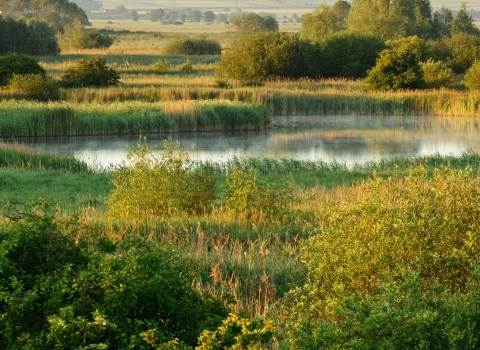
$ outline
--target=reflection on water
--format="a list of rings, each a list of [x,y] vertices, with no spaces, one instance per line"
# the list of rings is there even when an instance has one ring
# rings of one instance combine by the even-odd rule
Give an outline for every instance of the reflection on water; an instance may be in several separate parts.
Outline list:
[[[254,132],[245,132],[185,133],[172,135],[174,141],[179,141],[184,149],[189,150],[192,159],[222,161],[234,157],[282,157],[309,160],[335,161],[349,165],[396,156],[419,156],[437,153],[457,155],[468,149],[480,152],[480,119],[469,118],[415,117],[326,116],[302,116],[298,117],[276,117],[272,128],[264,131]],[[95,162],[101,165],[117,164],[125,159],[127,147],[136,145],[139,136],[108,136],[104,137],[92,137],[22,140],[20,141],[42,152],[72,154],[91,163]],[[150,147],[157,145],[161,148],[163,140],[169,136],[166,134],[147,135],[147,142]]]

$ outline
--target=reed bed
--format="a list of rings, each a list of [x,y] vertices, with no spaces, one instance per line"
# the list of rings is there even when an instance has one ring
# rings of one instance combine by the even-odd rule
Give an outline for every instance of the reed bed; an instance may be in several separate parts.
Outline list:
[[[174,101],[159,103],[151,103],[138,101],[116,102],[105,104],[96,102],[88,103],[60,102],[42,103],[9,100],[0,103],[0,137],[40,137],[117,134],[133,134],[180,131],[262,129],[270,123],[265,109],[261,106],[227,101]]]

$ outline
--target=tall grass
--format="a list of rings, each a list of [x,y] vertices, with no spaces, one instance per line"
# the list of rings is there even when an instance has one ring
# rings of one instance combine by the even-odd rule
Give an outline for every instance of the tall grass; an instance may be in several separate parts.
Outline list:
[[[32,137],[125,134],[151,133],[156,132],[249,129],[260,129],[268,125],[269,121],[266,111],[262,106],[226,101],[176,101],[161,103],[151,103],[138,101],[118,102],[103,104],[95,102],[91,103],[56,103],[52,102],[47,104],[32,102],[2,101],[0,105],[0,136],[7,137]]]

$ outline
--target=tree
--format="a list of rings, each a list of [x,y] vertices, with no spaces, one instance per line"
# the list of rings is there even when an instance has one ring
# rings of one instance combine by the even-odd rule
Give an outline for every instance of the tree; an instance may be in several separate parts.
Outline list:
[[[103,35],[97,30],[92,29],[86,30],[80,22],[76,21],[72,26],[66,26],[63,34],[59,33],[57,36],[58,44],[62,50],[76,49],[93,48],[106,48],[110,47],[113,43],[113,38],[107,35]]]
[[[159,8],[159,9],[151,11],[150,16],[150,20],[153,22],[157,22],[162,20],[165,15],[165,11],[163,9]]]
[[[232,49],[224,54],[221,61],[216,70],[217,77],[221,79],[232,79],[244,82],[251,82],[256,83],[279,78],[284,78],[295,79],[303,77],[315,78],[317,76],[319,51],[318,45],[314,44],[309,41],[302,39],[297,35],[290,35],[285,32],[262,32],[242,35],[239,40],[235,42]]]
[[[204,12],[203,17],[206,22],[212,22],[215,18],[215,14],[211,11],[209,10]]]
[[[450,37],[444,37],[439,41],[431,42],[430,44],[433,48],[434,58],[445,62],[457,74],[464,74],[467,69],[472,65],[474,61],[480,58],[480,37],[476,35],[460,32],[455,34]]]
[[[480,90],[480,61],[475,61],[470,68],[466,71],[465,76],[465,84],[469,90]]]
[[[119,14],[125,14],[129,13],[128,9],[123,5],[118,5],[115,7],[115,11]]]
[[[322,41],[331,34],[347,29],[345,23],[329,5],[322,4],[311,13],[307,13],[301,17],[302,26],[300,32],[300,36],[305,39],[318,42]]]
[[[480,35],[480,30],[474,25],[473,18],[469,15],[466,6],[465,1],[461,6],[461,7],[456,17],[452,20],[451,25],[451,34],[464,33],[475,35]]]
[[[0,0],[0,11],[7,15],[17,18],[33,18],[41,20],[49,24],[54,27],[56,31],[63,32],[63,28],[68,25],[70,25],[76,20],[80,21],[83,25],[90,25],[88,18],[84,10],[74,3],[72,3],[67,0]]]
[[[134,21],[139,21],[139,13],[138,15],[137,11],[133,10],[129,12],[129,17]]]
[[[247,14],[242,14],[238,16],[231,18],[230,23],[235,28],[241,33],[252,33],[266,31],[274,31],[278,30],[278,22],[271,16],[267,16],[263,17],[252,12]]]
[[[354,78],[362,78],[366,76],[367,72],[375,65],[377,57],[382,50],[386,48],[385,43],[376,36],[345,32],[340,32],[327,37],[322,44],[322,50],[320,64],[320,76],[327,78],[335,77]]]
[[[453,14],[451,10],[444,7],[443,6],[440,12],[436,11],[433,15],[432,22],[430,37],[433,39],[439,39],[446,36],[451,36],[451,30],[452,22],[454,18]]]
[[[35,74],[40,75],[45,78],[46,72],[38,63],[36,59],[27,55],[23,54],[10,53],[0,58],[0,86],[4,86],[8,84],[10,79],[12,78],[14,74],[20,75],[31,74]]]
[[[75,62],[74,66],[67,69],[65,71],[61,77],[64,86],[98,86],[96,87],[116,85],[120,83],[120,77],[114,69],[108,67],[105,58],[96,56],[92,56],[88,59],[81,59]]]
[[[332,6],[332,10],[338,18],[346,24],[351,6],[352,5],[348,2],[344,0],[337,0]]]
[[[55,29],[44,22],[34,18],[27,21],[21,19],[17,20],[8,16],[0,16],[0,54],[4,54],[10,52],[21,53],[31,55],[54,55],[58,54],[59,50],[55,36]]]
[[[416,53],[409,51],[407,46],[401,46],[394,49],[387,49],[382,51],[379,58],[377,59],[376,64],[369,72],[365,81],[371,90],[378,90],[385,91],[401,89],[415,89],[423,87],[424,83],[423,78],[423,73],[420,66],[420,62]]]
[[[199,22],[201,21],[203,16],[202,15],[200,11],[198,10],[194,10],[192,13],[192,21],[195,22]]]

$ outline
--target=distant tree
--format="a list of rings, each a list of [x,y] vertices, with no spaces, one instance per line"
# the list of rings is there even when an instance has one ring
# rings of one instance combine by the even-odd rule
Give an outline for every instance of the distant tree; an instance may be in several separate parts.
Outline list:
[[[206,22],[213,22],[211,21],[215,20],[215,14],[211,11],[209,10],[204,12],[203,17]]]
[[[65,27],[64,34],[59,33],[57,36],[58,44],[62,50],[76,49],[95,48],[106,48],[110,47],[113,43],[113,38],[107,35],[102,35],[98,30],[92,29],[85,29],[81,23],[77,21],[73,25]]]
[[[238,16],[231,18],[230,23],[235,28],[242,33],[250,33],[266,31],[274,31],[278,30],[278,22],[271,16],[267,16],[263,17],[252,12],[247,14],[242,14]]]
[[[451,33],[454,34],[461,33],[465,33],[475,35],[480,35],[480,30],[475,25],[472,17],[468,13],[465,1],[461,6],[461,7],[457,15],[451,22]]]
[[[34,18],[27,21],[21,19],[17,20],[8,16],[0,16],[0,54],[11,53],[21,53],[29,55],[56,55],[60,51],[55,37],[55,29],[44,22]]]
[[[345,21],[338,17],[336,12],[329,6],[325,4],[322,4],[311,13],[308,13],[302,16],[301,19],[302,26],[300,32],[301,37],[309,40],[319,42],[332,34],[346,29]]]
[[[309,41],[301,39],[298,35],[291,35],[287,33],[275,31],[277,32],[261,32],[242,35],[238,41],[234,44],[232,49],[223,54],[222,59],[216,70],[216,77],[222,80],[229,79],[257,83],[278,78],[284,78],[295,79],[303,77],[315,78],[317,75],[319,51],[319,47]]]
[[[139,15],[136,10],[131,10],[129,13],[129,17],[134,21],[139,21]]]
[[[162,9],[160,8],[156,10],[152,10],[150,14],[150,19],[152,22],[156,22],[160,21],[164,18],[165,14],[165,11]]]
[[[199,22],[201,21],[203,16],[202,15],[200,11],[198,10],[194,10],[192,13],[192,21],[195,22]]]
[[[129,10],[123,5],[119,5],[115,7],[115,11],[119,14],[129,13]]]
[[[8,84],[10,79],[12,78],[14,74],[18,75],[33,74],[40,75],[44,77],[46,76],[46,71],[39,65],[37,60],[34,58],[24,54],[10,53],[0,58],[0,86],[4,86]]]
[[[71,25],[76,19],[85,25],[90,25],[88,18],[84,10],[74,3],[72,3],[67,0],[0,0],[0,11],[9,16],[16,18],[22,18],[29,19],[34,18],[45,22],[54,27],[56,31],[63,31],[63,28],[67,25]]]
[[[342,21],[346,24],[351,6],[352,5],[348,2],[344,0],[337,0],[332,6],[332,11],[334,12],[338,19]]]
[[[228,20],[228,16],[225,14],[222,13],[217,15],[217,20],[220,22],[227,22]]]
[[[81,59],[75,62],[75,65],[65,70],[61,77],[64,86],[98,86],[96,87],[105,86],[116,85],[120,83],[120,77],[114,69],[108,67],[105,58],[96,56],[92,56],[88,59]]]
[[[322,44],[322,50],[320,64],[320,76],[327,78],[335,77],[354,78],[361,78],[365,77],[367,73],[375,64],[380,52],[386,48],[385,44],[379,37],[355,33],[344,32],[340,32],[327,37]]]

